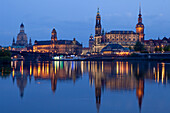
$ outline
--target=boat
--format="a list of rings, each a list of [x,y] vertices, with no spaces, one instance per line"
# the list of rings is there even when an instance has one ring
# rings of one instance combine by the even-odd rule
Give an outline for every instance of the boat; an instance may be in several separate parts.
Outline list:
[[[56,56],[52,57],[52,60],[57,61],[72,61],[85,60],[85,58],[81,58],[80,56],[70,55],[71,56],[67,56],[59,55],[61,56]]]

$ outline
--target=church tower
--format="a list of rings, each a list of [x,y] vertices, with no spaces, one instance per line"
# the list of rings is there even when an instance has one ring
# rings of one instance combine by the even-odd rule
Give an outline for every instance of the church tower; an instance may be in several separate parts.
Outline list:
[[[93,35],[91,33],[89,40],[89,48],[92,49],[94,42]]]
[[[15,38],[13,37],[12,47],[13,46],[15,45]]]
[[[57,33],[54,27],[51,34],[51,42],[53,43],[57,41]]]
[[[96,19],[95,32],[95,36],[100,36],[101,34],[101,28],[102,30],[101,23],[101,17],[99,12],[99,8],[98,7],[97,16],[96,14]]]
[[[145,36],[144,31],[144,26],[142,22],[142,18],[141,9],[141,4],[139,10],[139,16],[138,14],[139,18],[138,16],[138,22],[136,26],[136,33],[140,34],[139,35],[139,41],[142,42],[144,41],[144,34]]]
[[[32,46],[32,41],[30,36],[29,45],[30,46]]]

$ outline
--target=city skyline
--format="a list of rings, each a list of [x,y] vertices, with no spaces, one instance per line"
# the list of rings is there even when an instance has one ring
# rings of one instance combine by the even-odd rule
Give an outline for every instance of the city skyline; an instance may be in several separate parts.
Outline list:
[[[25,30],[29,38],[31,37],[33,41],[36,40],[48,40],[50,37],[50,32],[54,26],[58,33],[59,39],[72,39],[75,37],[79,42],[83,42],[83,46],[88,46],[88,42],[87,40],[92,33],[94,35],[95,16],[99,6],[101,14],[103,28],[107,31],[114,30],[127,30],[132,29],[130,30],[135,30],[135,26],[137,22],[138,16],[139,5],[140,1],[130,0],[130,4],[124,0],[118,1],[114,1],[108,0],[105,2],[101,0],[88,1],[84,1],[83,4],[74,3],[79,1],[75,0],[71,1],[73,2],[67,1],[68,4],[64,4],[62,1],[56,2],[51,0],[48,5],[45,1],[42,1],[42,5],[38,9],[36,6],[38,3],[33,4],[33,1],[26,2],[22,2],[19,0],[15,1],[2,1],[3,6],[1,8],[1,13],[4,17],[0,19],[1,21],[0,33],[1,41],[1,45],[6,46],[11,45],[12,39],[17,36],[19,29],[19,25],[23,22],[25,26]],[[158,37],[163,38],[164,36],[169,37],[168,24],[168,6],[169,0],[164,0],[164,4],[159,1],[154,1],[150,7],[152,0],[147,1],[145,0],[141,2],[142,6],[143,22],[145,25],[145,29],[146,39],[151,39],[149,38],[157,39]],[[24,3],[30,5],[29,9],[24,9]],[[51,2],[55,2],[52,6],[57,3],[56,8],[51,6],[50,6]],[[70,2],[73,6],[67,6]],[[9,9],[6,7],[7,5],[12,8]],[[42,6],[46,6],[49,8],[47,9]],[[64,7],[64,10],[58,10]],[[81,10],[77,11],[77,8]],[[113,5],[110,4],[113,2]]]

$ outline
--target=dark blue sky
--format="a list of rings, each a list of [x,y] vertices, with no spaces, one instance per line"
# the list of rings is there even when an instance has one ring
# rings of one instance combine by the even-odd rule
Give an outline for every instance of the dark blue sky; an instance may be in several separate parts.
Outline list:
[[[86,46],[88,45],[88,40],[91,33],[94,35],[95,18],[97,10],[97,7],[100,7],[100,11],[102,19],[102,26],[106,31],[115,30],[131,30],[135,31],[135,26],[137,22],[139,6],[140,1],[142,5],[143,22],[145,26],[145,33],[146,39],[153,38],[155,39],[159,37],[161,38],[165,36],[170,37],[170,6],[169,8],[170,0],[1,0],[0,3],[0,45],[6,46],[11,45],[13,36],[16,38],[19,31],[19,25],[23,22],[25,26],[25,31],[28,37],[31,37],[33,41],[36,40],[49,40],[50,38],[53,27],[55,27],[58,33],[58,39],[72,39],[75,37],[79,42],[83,42],[83,45]]]

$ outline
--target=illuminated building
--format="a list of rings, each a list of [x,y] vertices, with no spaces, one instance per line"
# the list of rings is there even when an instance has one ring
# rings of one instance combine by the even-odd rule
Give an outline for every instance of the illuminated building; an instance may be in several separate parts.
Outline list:
[[[106,46],[110,43],[115,44],[119,44],[123,46],[124,47],[129,47],[129,46],[133,48],[137,41],[139,41],[143,42],[144,40],[144,26],[142,22],[141,8],[140,7],[139,13],[138,24],[136,26],[136,32],[130,30],[128,31],[119,30],[121,31],[113,30],[109,32],[104,33],[104,32],[105,31],[101,32],[102,27],[101,22],[101,17],[99,11],[99,10],[98,8],[96,19],[95,31],[95,35],[94,39],[95,39],[92,50],[93,50],[94,53],[99,53],[102,49],[103,48]]]
[[[104,54],[118,54],[125,53],[129,54],[129,50],[130,51],[127,47],[127,49],[118,44],[109,44],[101,50],[101,53]]]
[[[92,49],[88,48],[84,47],[83,49],[82,47],[82,51],[81,55],[86,55],[91,52],[89,51]]]
[[[89,48],[92,49],[94,42],[93,36],[92,33],[89,39]]]
[[[96,53],[101,51],[102,48],[106,46],[105,42],[104,44],[105,40],[103,40],[103,35],[105,35],[101,32],[102,28],[101,22],[101,18],[99,10],[99,7],[97,13],[96,18],[95,33],[93,46],[92,51]]]
[[[142,42],[144,41],[144,35],[145,37],[144,30],[144,24],[142,22],[142,16],[141,11],[141,7],[140,5],[139,13],[138,17],[139,15],[138,20],[138,22],[136,26],[136,33],[139,34],[139,41]]]
[[[101,22],[101,18],[99,10],[99,9],[98,7],[97,16],[96,14],[96,19],[95,32],[95,38],[97,36],[101,36],[101,28],[102,30]]]
[[[106,34],[106,42],[110,42],[114,44],[119,44],[123,46],[123,47],[127,47],[132,46],[133,47],[135,45],[139,38],[139,35],[133,31],[112,31],[107,33]]]
[[[27,47],[31,47],[32,46],[31,39],[29,41],[29,45],[28,42],[27,35],[24,30],[24,26],[23,22],[20,26],[20,31],[18,35],[17,36],[17,40],[15,43],[15,38],[13,38],[12,47],[12,51],[27,51]]]
[[[166,46],[170,45],[170,38],[168,38],[164,37],[163,39],[159,39],[159,38],[156,40],[151,39],[147,40],[144,40],[144,44],[146,49],[148,50],[146,51],[152,52],[150,53],[154,52],[156,47],[158,48],[162,47],[163,48]]]
[[[17,37],[16,45],[27,46],[28,45],[27,36],[25,32],[24,31],[24,25],[23,22],[20,26],[20,32]]]
[[[72,40],[58,40],[57,37],[57,33],[54,27],[51,34],[51,40],[43,41],[39,41],[35,40],[35,42],[33,46],[33,52],[48,53],[64,54],[81,54],[82,50],[82,43],[81,45],[78,41],[77,42],[75,38]]]

